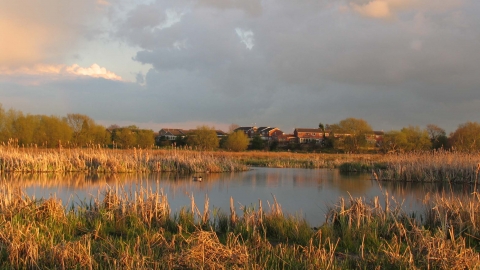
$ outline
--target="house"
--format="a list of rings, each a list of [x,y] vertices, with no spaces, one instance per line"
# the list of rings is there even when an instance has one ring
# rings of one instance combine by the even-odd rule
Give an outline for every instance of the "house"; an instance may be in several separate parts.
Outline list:
[[[164,128],[166,129],[161,129],[158,134],[155,138],[156,143],[160,143],[163,140],[175,141],[177,138],[178,137],[184,138],[190,131],[188,130],[180,129],[176,129]]]
[[[296,136],[295,138],[294,134],[288,134],[282,133],[284,134],[275,134],[274,137],[274,141],[278,142],[279,147],[280,146],[284,146],[288,145],[297,141]]]
[[[258,134],[263,140],[268,141],[274,141],[277,136],[285,134],[281,131],[281,130],[275,127],[259,127],[257,130],[256,134]]]
[[[313,143],[320,144],[323,142],[324,138],[329,136],[329,132],[325,131],[325,132],[320,129],[302,128],[295,128],[294,132],[294,136],[296,139],[297,143],[303,144],[304,143]]]
[[[227,133],[223,132],[225,131],[219,130],[215,130],[218,139],[222,139],[222,138],[227,136]]]
[[[250,127],[240,127],[236,128],[233,132],[241,131],[244,132],[245,136],[246,134],[248,138],[250,138],[254,137],[256,133],[258,128],[254,126]]]
[[[376,146],[380,146],[382,144],[384,135],[385,134],[384,131],[373,131],[373,133],[369,134],[367,134],[367,141],[370,142],[368,143]]]

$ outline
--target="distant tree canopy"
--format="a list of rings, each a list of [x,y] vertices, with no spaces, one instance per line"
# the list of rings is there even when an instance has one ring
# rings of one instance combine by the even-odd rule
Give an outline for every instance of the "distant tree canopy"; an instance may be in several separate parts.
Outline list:
[[[22,112],[11,109],[6,113],[0,105],[0,140],[6,142],[13,138],[18,145],[26,146],[53,147],[57,147],[70,141],[72,134],[71,130],[67,123],[60,118],[55,116],[35,115],[24,115]]]
[[[368,143],[366,135],[373,133],[372,129],[368,122],[362,119],[348,118],[341,121],[337,124],[329,125],[329,129],[331,130],[332,136],[343,135],[333,140],[333,144],[335,148],[342,148],[346,151],[351,152],[356,152],[362,147],[366,147]]]
[[[261,135],[256,134],[252,139],[250,146],[251,149],[254,150],[261,150],[265,149],[265,141],[259,136]]]
[[[135,147],[144,148],[149,148],[154,146],[155,141],[154,134],[152,130],[139,129],[135,126],[127,126],[129,127],[116,128],[111,131],[112,133],[111,137],[115,147],[126,149]]]
[[[248,147],[249,143],[249,139],[247,135],[242,131],[237,131],[229,134],[223,142],[222,147],[223,148],[230,151],[236,151],[234,152],[245,151]]]
[[[382,149],[386,152],[402,152],[420,150],[429,150],[433,146],[428,133],[427,130],[423,130],[418,127],[409,126],[401,129],[399,132],[394,130],[386,133],[383,138]]]
[[[480,124],[476,122],[468,122],[460,125],[457,129],[450,137],[451,145],[455,150],[471,152],[474,151],[480,151]]]
[[[121,141],[123,147],[151,147],[154,143],[154,135],[152,130],[145,130],[139,129],[135,126],[130,126],[125,131],[117,126],[113,126],[109,131],[101,125],[96,124],[94,120],[85,115],[79,114],[69,114],[63,118],[55,116],[37,115],[25,115],[21,112],[12,109],[5,111],[0,103],[0,142],[13,142],[21,146],[58,147],[61,145],[65,147],[85,147],[89,145],[100,145],[104,146],[110,144],[112,137]]]
[[[187,145],[194,147],[199,150],[211,150],[215,149],[219,147],[219,140],[216,132],[213,127],[209,127],[204,125],[198,127],[187,136],[186,141]]]
[[[89,144],[100,144],[102,145],[109,144],[111,140],[110,136],[107,130],[102,126],[96,124],[94,120],[89,117],[85,115],[79,114],[68,114],[64,119],[68,124],[72,130],[72,137],[71,141],[75,146],[82,147],[86,146]]]
[[[446,134],[445,130],[437,126],[438,125],[429,124],[426,129],[431,141],[433,150],[434,149],[447,148],[448,146],[448,138]]]

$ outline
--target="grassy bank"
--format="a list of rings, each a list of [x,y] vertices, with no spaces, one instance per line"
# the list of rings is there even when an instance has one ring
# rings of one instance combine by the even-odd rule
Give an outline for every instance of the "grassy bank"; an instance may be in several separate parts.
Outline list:
[[[257,152],[253,151],[251,152],[217,152],[216,155],[220,155],[240,161],[240,162],[249,166],[280,168],[337,168],[341,165],[348,162],[369,164],[381,158],[381,155],[371,154],[337,154],[315,153],[278,152]]]
[[[0,268],[59,269],[81,268],[86,269],[239,269],[468,269],[480,267],[478,248],[480,236],[480,197],[476,194],[462,199],[444,196],[426,199],[424,212],[414,216],[403,213],[387,194],[382,205],[378,197],[369,203],[361,198],[341,199],[327,214],[327,222],[313,229],[306,221],[283,213],[280,205],[274,200],[266,208],[259,202],[259,206],[236,208],[233,198],[227,212],[220,209],[210,209],[207,198],[203,206],[196,205],[195,198],[191,197],[191,205],[175,213],[171,213],[166,194],[143,189],[133,194],[123,192],[121,186],[107,190],[103,197],[89,203],[78,206],[74,209],[65,209],[60,201],[54,198],[35,200],[3,182],[0,189]]]

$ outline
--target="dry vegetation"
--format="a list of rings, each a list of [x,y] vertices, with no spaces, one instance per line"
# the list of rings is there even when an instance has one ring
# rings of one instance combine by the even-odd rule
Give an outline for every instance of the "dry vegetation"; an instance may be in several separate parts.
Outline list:
[[[468,153],[449,151],[434,151],[432,152],[415,152],[399,154],[386,155],[379,161],[374,169],[373,177],[382,180],[416,181],[419,182],[439,182],[462,183],[477,183],[480,171],[480,153]]]
[[[42,172],[73,172],[106,173],[145,172],[172,172],[183,173],[206,172],[227,172],[248,170],[248,167],[240,163],[235,160],[215,155],[211,152],[204,152],[185,150],[148,150],[140,149],[126,150],[108,149],[97,147],[85,149],[73,148],[46,149],[28,148],[22,148],[14,146],[0,146],[0,171],[5,172],[27,172],[31,173]]]
[[[479,245],[480,233],[480,197],[477,193],[465,198],[442,196],[425,199],[426,210],[415,217],[404,213],[386,193],[383,203],[378,197],[368,203],[362,198],[341,199],[327,214],[327,222],[318,228],[311,228],[306,221],[283,214],[281,207],[274,199],[265,212],[260,201],[257,209],[246,207],[236,209],[232,199],[229,214],[208,207],[208,198],[201,211],[195,203],[195,198],[191,197],[191,207],[172,214],[165,194],[145,189],[130,193],[124,192],[121,186],[111,188],[93,202],[67,211],[61,201],[54,198],[35,200],[4,182],[0,186],[0,269],[69,269],[73,268],[90,269],[434,269],[472,269],[480,267]]]
[[[370,163],[380,159],[381,155],[369,154],[337,154],[315,153],[278,152],[217,152],[213,154],[228,157],[239,161],[250,166],[268,167],[277,168],[336,168],[347,162],[356,163]]]

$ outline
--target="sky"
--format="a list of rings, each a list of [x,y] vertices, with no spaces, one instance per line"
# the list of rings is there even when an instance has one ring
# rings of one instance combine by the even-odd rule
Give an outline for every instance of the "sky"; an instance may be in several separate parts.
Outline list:
[[[88,0],[76,1],[54,0],[0,0],[0,103],[4,109],[15,109],[25,113],[64,116],[69,113],[87,114],[99,124],[135,125],[157,131],[162,128],[194,128],[203,124],[227,131],[230,124],[278,127],[288,134],[295,128],[317,128],[319,123],[333,124],[350,117],[365,119],[376,130],[397,130],[410,125],[423,128],[432,123],[452,132],[462,123],[480,120],[480,2],[476,0],[147,0]]]

